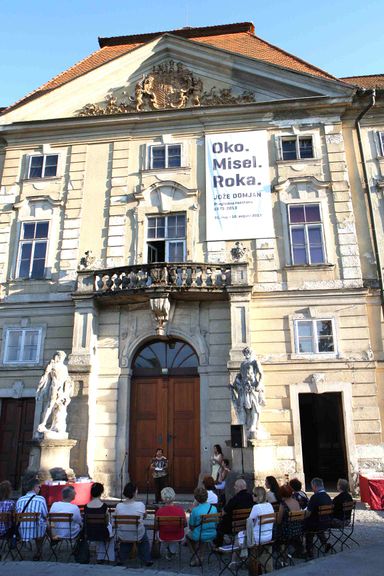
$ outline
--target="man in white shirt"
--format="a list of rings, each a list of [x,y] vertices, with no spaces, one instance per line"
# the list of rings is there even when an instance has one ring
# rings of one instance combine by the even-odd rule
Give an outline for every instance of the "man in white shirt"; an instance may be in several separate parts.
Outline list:
[[[53,535],[62,538],[75,538],[79,533],[82,526],[82,520],[80,511],[78,506],[71,503],[75,498],[76,494],[74,486],[65,486],[62,491],[62,501],[54,502],[51,507],[50,512],[51,514],[58,513],[63,513],[72,514],[72,519],[70,524],[65,522],[55,522],[53,529]]]

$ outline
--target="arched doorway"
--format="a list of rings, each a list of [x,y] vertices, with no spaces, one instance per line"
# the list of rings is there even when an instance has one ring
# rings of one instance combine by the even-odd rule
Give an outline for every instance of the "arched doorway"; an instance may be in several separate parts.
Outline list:
[[[157,447],[161,447],[169,460],[169,483],[178,491],[190,492],[196,485],[200,469],[200,398],[199,391],[198,358],[192,347],[180,340],[156,340],[148,342],[137,351],[132,364],[133,372],[131,390],[130,415],[129,470],[131,479],[144,491],[147,484],[147,478],[151,478],[148,467]]]

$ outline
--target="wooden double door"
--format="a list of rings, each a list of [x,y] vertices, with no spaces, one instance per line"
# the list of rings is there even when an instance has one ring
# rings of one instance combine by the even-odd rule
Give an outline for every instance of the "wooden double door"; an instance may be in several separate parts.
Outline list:
[[[138,485],[140,491],[145,492],[148,478],[150,483],[149,488],[153,491],[152,477],[149,466],[157,448],[162,448],[169,461],[169,484],[178,492],[191,492],[197,484],[200,468],[200,413],[199,376],[173,376],[135,377],[132,381],[130,420],[129,469],[130,478]]]
[[[24,471],[28,466],[30,447],[29,443],[32,439],[35,407],[35,402],[34,398],[15,399],[5,398],[1,400],[0,425],[0,480],[9,480],[15,489],[19,487],[21,476]]]

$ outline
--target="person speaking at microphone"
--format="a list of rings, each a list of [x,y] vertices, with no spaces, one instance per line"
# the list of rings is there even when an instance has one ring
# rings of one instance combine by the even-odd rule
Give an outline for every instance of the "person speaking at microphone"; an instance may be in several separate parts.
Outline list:
[[[161,490],[167,486],[168,478],[168,459],[164,455],[162,448],[157,448],[154,458],[152,459],[150,467],[154,481],[155,489],[155,502],[156,504],[161,502]]]

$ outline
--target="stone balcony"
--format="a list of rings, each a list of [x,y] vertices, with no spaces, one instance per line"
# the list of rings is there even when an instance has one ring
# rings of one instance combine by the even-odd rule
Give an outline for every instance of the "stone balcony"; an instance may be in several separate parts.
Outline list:
[[[191,263],[162,263],[125,266],[99,270],[79,270],[78,275],[77,288],[75,296],[92,294],[95,298],[135,301],[146,300],[154,294],[163,293],[172,294],[172,297],[185,299],[193,297],[193,299],[227,299],[227,293],[238,288],[248,288],[248,263],[240,262],[227,264]]]

